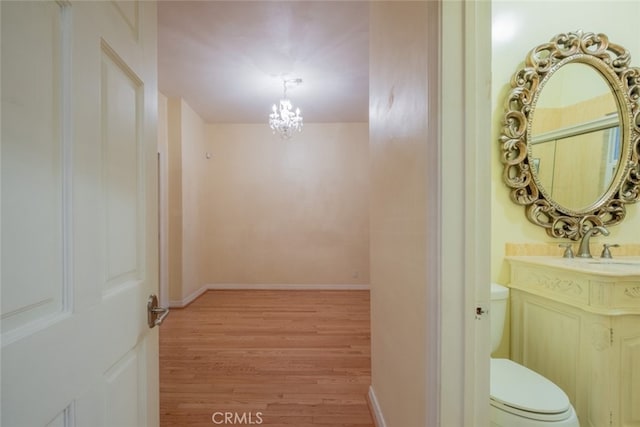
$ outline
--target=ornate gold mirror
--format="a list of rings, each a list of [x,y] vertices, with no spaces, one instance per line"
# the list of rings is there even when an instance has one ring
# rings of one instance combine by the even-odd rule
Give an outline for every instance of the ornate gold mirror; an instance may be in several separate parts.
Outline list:
[[[505,114],[500,138],[504,181],[511,190],[510,196],[515,203],[524,206],[527,217],[532,223],[544,227],[549,236],[579,240],[588,229],[597,226],[610,226],[620,223],[626,215],[626,204],[636,202],[640,197],[640,68],[630,67],[630,54],[624,47],[611,43],[605,34],[575,32],[556,35],[550,42],[536,47],[527,54],[524,67],[516,72],[511,79],[511,88],[505,102]]]

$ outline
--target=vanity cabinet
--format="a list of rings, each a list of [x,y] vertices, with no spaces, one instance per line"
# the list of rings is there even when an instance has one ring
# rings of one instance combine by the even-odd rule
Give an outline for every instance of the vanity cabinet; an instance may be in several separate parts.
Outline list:
[[[558,260],[547,257],[510,257],[511,273],[511,355],[513,360],[547,377],[566,392],[578,414],[581,427],[640,427],[640,262],[620,268],[610,265],[589,264],[581,260]]]

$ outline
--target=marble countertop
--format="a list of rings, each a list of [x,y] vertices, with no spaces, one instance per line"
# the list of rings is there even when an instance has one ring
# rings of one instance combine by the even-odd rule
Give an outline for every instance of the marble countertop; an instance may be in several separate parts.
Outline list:
[[[530,264],[557,268],[580,273],[601,275],[613,277],[637,278],[640,279],[640,256],[622,256],[609,259],[599,258],[566,258],[555,256],[507,256],[506,259],[510,262],[518,262]]]

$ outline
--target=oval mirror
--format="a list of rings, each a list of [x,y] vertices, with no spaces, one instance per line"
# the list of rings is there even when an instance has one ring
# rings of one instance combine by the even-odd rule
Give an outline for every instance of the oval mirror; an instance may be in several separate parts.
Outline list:
[[[630,54],[624,47],[609,42],[607,35],[578,32],[555,35],[550,42],[534,47],[526,57],[525,66],[514,74],[505,104],[505,112],[500,139],[504,181],[511,190],[510,195],[514,202],[525,207],[526,216],[531,222],[544,228],[550,236],[579,240],[587,230],[596,226],[608,226],[620,223],[626,215],[626,204],[636,202],[640,196],[640,68],[630,67]]]
[[[534,176],[543,194],[569,210],[579,212],[587,210],[605,195],[613,182],[620,159],[620,122],[616,100],[608,82],[598,70],[585,63],[575,62],[564,65],[551,76],[541,90],[531,118],[529,153]]]

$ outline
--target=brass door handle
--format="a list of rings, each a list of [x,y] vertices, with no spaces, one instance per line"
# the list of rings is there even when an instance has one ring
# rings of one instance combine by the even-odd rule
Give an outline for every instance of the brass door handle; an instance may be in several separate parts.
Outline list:
[[[147,305],[148,317],[148,325],[150,329],[156,326],[160,326],[169,314],[169,308],[162,307],[158,305],[158,299],[156,295],[150,295],[148,301]]]

